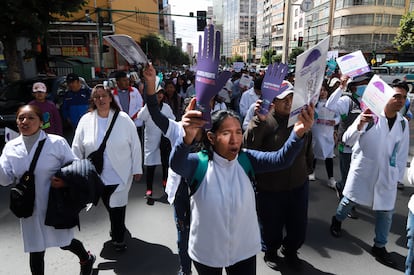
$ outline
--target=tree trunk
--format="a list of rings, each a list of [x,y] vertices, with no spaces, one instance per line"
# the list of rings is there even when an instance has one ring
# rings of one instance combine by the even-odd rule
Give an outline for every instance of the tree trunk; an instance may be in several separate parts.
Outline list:
[[[21,78],[21,73],[19,67],[19,60],[17,50],[17,38],[14,36],[8,36],[3,42],[5,59],[7,62],[7,69],[6,80],[9,81],[13,81],[20,80]]]

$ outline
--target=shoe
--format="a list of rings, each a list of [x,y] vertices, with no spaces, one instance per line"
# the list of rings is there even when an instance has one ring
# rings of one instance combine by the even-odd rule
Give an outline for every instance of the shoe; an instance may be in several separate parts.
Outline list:
[[[341,222],[336,219],[336,216],[333,216],[330,228],[331,235],[337,238],[341,237],[341,226],[342,222]]]
[[[282,246],[281,252],[284,256],[284,261],[288,267],[294,270],[295,271],[300,271],[303,269],[303,265],[297,254],[299,253],[296,251],[292,252],[294,253],[289,252],[283,247]]]
[[[267,266],[273,269],[278,269],[276,268],[280,267],[281,261],[281,257],[278,256],[277,251],[275,249],[271,251],[266,251],[264,256],[264,260]]]
[[[316,179],[316,178],[314,173],[310,174],[308,176],[309,181],[315,181]]]
[[[329,180],[328,186],[333,189],[336,190],[336,183],[337,183],[334,177],[330,177]]]
[[[347,215],[348,217],[352,219],[358,219],[359,217],[358,211],[357,213],[355,206],[354,208],[353,206],[351,210]]]
[[[155,201],[152,197],[147,197],[147,203],[146,201],[147,205],[152,205],[150,206],[154,205]]]
[[[88,252],[89,256],[88,260],[87,260],[84,262],[80,262],[80,268],[81,266],[80,275],[91,275],[93,271],[93,265],[96,260],[96,256]]]
[[[119,242],[113,241],[113,243],[112,243],[114,247],[115,251],[120,252],[122,252],[126,250],[127,248],[127,244],[126,246],[125,242]]]
[[[145,194],[145,198],[152,197],[152,190],[147,190]]]
[[[399,182],[398,181],[397,188],[399,190],[404,190],[405,185],[403,183]]]
[[[385,247],[382,247],[380,248],[374,245],[371,250],[372,255],[374,256],[377,261],[387,266],[394,267],[396,264],[397,263],[393,261],[389,252],[387,252]]]
[[[336,194],[338,199],[341,200],[343,196],[342,191],[342,189],[339,182],[336,182],[335,187]]]

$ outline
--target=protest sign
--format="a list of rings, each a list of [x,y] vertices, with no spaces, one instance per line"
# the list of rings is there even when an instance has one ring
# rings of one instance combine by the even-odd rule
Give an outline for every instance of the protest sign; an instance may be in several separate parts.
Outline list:
[[[359,51],[361,50],[354,52],[337,58],[337,62],[342,74],[347,75],[352,78],[357,76],[362,75],[368,72],[370,72],[370,68],[363,55],[361,51]]]
[[[291,112],[289,119],[288,126],[292,125],[297,121],[297,117],[303,107],[311,103],[316,104],[318,100],[323,79],[324,79],[326,63],[326,59],[329,46],[329,36],[297,57],[295,78],[294,93]]]

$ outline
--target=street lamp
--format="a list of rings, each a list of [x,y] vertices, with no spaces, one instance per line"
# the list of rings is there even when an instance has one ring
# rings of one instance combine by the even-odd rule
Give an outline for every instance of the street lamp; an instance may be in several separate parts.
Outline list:
[[[310,25],[312,21],[313,20],[307,20],[308,27],[307,30],[307,49],[309,49],[310,41],[310,31],[311,25]]]

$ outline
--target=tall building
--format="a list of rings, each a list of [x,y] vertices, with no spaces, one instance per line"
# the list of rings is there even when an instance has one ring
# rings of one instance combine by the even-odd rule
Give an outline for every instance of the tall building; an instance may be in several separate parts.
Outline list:
[[[223,45],[223,55],[228,61],[232,56],[232,48],[234,44],[250,41],[256,34],[256,28],[257,0],[223,0],[223,31],[222,35]]]

